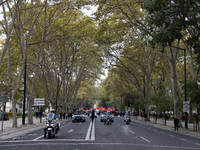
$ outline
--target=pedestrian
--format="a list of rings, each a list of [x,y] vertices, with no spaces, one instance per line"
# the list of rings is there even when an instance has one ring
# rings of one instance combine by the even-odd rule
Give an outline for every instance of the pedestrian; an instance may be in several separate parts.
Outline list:
[[[62,112],[60,112],[59,115],[60,115],[59,119],[62,120]]]
[[[92,124],[95,116],[94,113],[94,110],[92,110],[91,118],[92,120]]]
[[[65,117],[66,113],[64,111],[63,116],[64,121],[65,119]]]
[[[72,114],[71,112],[69,118],[70,116],[72,121]]]
[[[162,122],[162,113],[159,114],[160,122]]]
[[[146,124],[146,122],[147,114],[145,112],[144,116],[144,120]]]
[[[174,122],[174,126],[175,124],[174,131],[178,130],[176,131],[178,131],[179,118],[178,120],[175,115]]]
[[[182,117],[182,121],[185,121],[185,113],[183,113]]]
[[[38,112],[34,113],[36,114],[36,120],[38,116]]]
[[[43,119],[45,117],[45,113],[43,111],[42,113]]]

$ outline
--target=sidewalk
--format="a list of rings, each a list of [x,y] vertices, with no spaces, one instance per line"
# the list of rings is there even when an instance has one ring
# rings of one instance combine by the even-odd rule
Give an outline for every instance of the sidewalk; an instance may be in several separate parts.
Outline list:
[[[188,123],[188,129],[185,128],[185,122],[181,122],[182,126],[182,127],[177,130],[179,131],[174,131],[174,124],[173,120],[167,120],[166,123],[166,127],[164,124],[164,120],[162,120],[162,123],[158,117],[157,122],[158,123],[153,123],[155,122],[154,118],[150,118],[150,121],[146,121],[146,123],[144,122],[144,118],[139,116],[137,116],[137,118],[134,116],[131,117],[132,121],[133,121],[141,123],[146,124],[157,127],[158,128],[160,128],[166,130],[175,132],[186,135],[200,139],[200,131],[194,131],[193,123]]]
[[[45,120],[43,119],[41,119],[41,123],[40,124],[40,120],[38,117],[37,120],[34,116],[33,121],[33,125],[29,125],[28,122],[28,118],[25,118],[25,125],[22,125],[22,118],[18,118],[17,121],[17,126],[19,127],[14,128],[12,127],[13,121],[13,119],[12,118],[6,121],[3,121],[3,132],[2,129],[2,121],[0,121],[0,139],[5,139],[10,138],[23,134],[39,129],[44,127],[44,124]]]
[[[17,121],[17,126],[18,126],[17,128],[13,128],[12,126],[13,122],[13,119],[12,118],[6,121],[3,121],[3,132],[2,129],[2,121],[0,121],[0,140],[3,139],[8,139],[13,138],[13,140],[15,140],[14,138],[33,131],[44,128],[45,126],[45,122],[46,120],[41,118],[41,122],[40,123],[40,118],[33,117],[33,124],[31,125],[28,124],[28,119],[26,116],[25,121],[25,125],[22,125],[22,118],[18,118]],[[58,120],[57,123],[61,123],[62,122],[67,120]]]

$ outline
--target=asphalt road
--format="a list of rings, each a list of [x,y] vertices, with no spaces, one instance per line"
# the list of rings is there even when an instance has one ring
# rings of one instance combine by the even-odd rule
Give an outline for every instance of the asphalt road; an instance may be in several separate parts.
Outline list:
[[[191,150],[200,150],[200,143],[199,139],[180,134],[176,131],[169,131],[153,127],[145,124],[132,121],[129,125],[126,125],[122,118],[116,117],[114,122],[110,125],[104,125],[104,123],[100,122],[100,118],[98,116],[93,125],[88,117],[85,122],[78,122],[72,123],[70,119],[61,123],[61,129],[55,137],[51,139],[45,138],[43,136],[43,128],[39,129],[39,130],[15,137],[11,139],[1,140],[0,143],[0,150],[41,150],[45,149],[72,150],[124,150],[130,149],[133,150],[166,150],[171,149],[184,150],[182,149]]]

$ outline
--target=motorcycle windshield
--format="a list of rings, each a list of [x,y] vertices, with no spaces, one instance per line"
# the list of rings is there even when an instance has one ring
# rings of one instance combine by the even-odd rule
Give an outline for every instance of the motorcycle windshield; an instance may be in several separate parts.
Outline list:
[[[54,114],[53,113],[49,113],[47,116],[46,120],[54,120]]]

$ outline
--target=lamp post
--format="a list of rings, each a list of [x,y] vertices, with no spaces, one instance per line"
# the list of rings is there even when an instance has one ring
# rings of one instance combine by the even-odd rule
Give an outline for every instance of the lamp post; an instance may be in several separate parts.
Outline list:
[[[27,55],[25,59],[24,75],[24,93],[23,106],[23,110],[22,121],[22,125],[25,125],[25,103],[26,99],[25,101],[26,97],[26,74],[27,70],[26,72],[27,68],[26,70],[27,66]],[[43,41],[34,43],[32,43],[28,44],[28,46],[40,43],[49,42],[51,41],[48,40]]]
[[[186,49],[185,48],[181,48],[173,46],[169,46],[171,47],[178,48],[176,49],[184,50],[184,68],[185,80],[184,85],[185,83],[185,102],[187,102],[187,89],[186,80],[187,82],[186,75]],[[186,121],[185,119],[185,128],[188,128],[187,113],[185,110]],[[165,49],[163,48],[169,45],[167,45],[166,45],[162,48]]]

